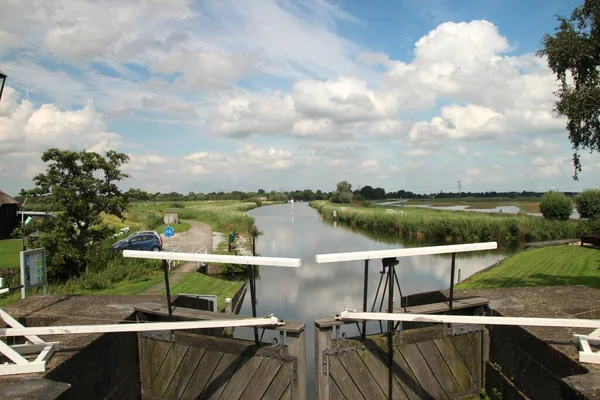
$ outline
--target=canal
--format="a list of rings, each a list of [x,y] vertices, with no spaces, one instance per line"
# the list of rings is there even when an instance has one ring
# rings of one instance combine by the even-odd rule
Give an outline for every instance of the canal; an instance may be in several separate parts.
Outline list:
[[[257,208],[249,212],[263,234],[258,237],[256,244],[257,252],[262,256],[302,258],[302,268],[260,267],[260,276],[257,281],[257,312],[259,316],[272,313],[285,320],[305,321],[306,325],[307,365],[308,391],[309,396],[314,393],[314,335],[313,322],[315,318],[331,317],[345,308],[362,309],[364,262],[360,261],[325,264],[315,264],[315,254],[391,249],[395,249],[409,246],[393,239],[378,240],[320,219],[317,211],[309,207],[308,203],[288,203]],[[401,258],[396,268],[403,295],[449,288],[451,256],[425,256]],[[456,268],[460,270],[463,279],[505,257],[505,252],[500,250],[457,254]],[[381,261],[375,260],[370,262],[368,303],[371,308],[380,277]],[[250,294],[244,298],[241,314],[251,315]],[[250,330],[236,330],[236,336],[249,339],[253,337]],[[359,332],[354,325],[344,326],[349,337]],[[379,324],[371,324],[367,333],[373,333],[379,330]],[[277,336],[266,333],[263,340],[271,343]],[[420,242],[419,246],[434,245]]]

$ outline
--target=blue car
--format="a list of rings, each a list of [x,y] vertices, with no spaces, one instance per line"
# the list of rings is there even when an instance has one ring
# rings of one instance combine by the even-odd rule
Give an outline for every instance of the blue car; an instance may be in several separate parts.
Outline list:
[[[157,251],[162,251],[162,239],[158,236],[151,232],[147,233],[146,232],[140,233],[142,232],[132,234],[126,238],[118,241],[111,246],[112,249],[117,250],[134,250]]]

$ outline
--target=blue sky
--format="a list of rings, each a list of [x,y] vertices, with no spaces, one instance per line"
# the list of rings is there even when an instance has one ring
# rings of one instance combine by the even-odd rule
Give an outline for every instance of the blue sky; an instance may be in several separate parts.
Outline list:
[[[558,15],[567,15],[581,1],[371,0],[253,0],[171,1],[9,0],[0,17],[0,69],[10,76],[0,107],[0,189],[13,194],[32,185],[31,177],[45,169],[40,154],[49,147],[97,151],[113,148],[131,155],[126,169],[132,177],[123,186],[163,192],[314,189],[333,190],[338,181],[347,180],[355,186],[380,186],[389,191],[406,190],[429,192],[456,190],[459,179],[464,191],[501,190],[578,190],[599,185],[600,156],[583,154],[584,169],[578,182],[572,180],[571,151],[564,120],[553,113],[555,81],[544,59],[536,57],[544,33],[552,33]]]

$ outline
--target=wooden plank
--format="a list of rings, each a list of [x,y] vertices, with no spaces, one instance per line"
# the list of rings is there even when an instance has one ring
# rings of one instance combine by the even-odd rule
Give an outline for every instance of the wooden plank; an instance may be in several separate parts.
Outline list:
[[[393,357],[393,373],[396,380],[402,388],[407,397],[411,400],[430,399],[432,398],[423,388],[406,362],[399,349],[396,346]],[[382,352],[378,355],[381,357],[382,363],[387,364],[387,353]]]
[[[245,361],[248,357],[240,355],[225,353],[221,359],[199,398],[202,399],[218,399],[240,364]]]
[[[256,371],[265,358],[261,356],[255,356],[249,358],[242,364],[238,368],[223,391],[219,399],[228,400],[234,400],[239,399],[242,394],[250,382]]]
[[[363,361],[377,383],[385,395],[387,396],[389,389],[389,382],[388,367],[384,361],[380,356],[378,350],[358,349],[356,353]],[[393,397],[399,399],[409,399],[396,379],[394,378],[392,382]]]
[[[426,361],[423,357],[416,344],[407,344],[407,345],[399,347],[400,351],[422,388],[434,399],[448,399],[448,398],[430,368]]]
[[[212,375],[221,358],[224,353],[206,350],[200,362],[192,375],[188,384],[181,395],[180,399],[196,399],[202,392],[206,384]]]
[[[473,344],[474,354],[474,372],[473,377],[477,384],[477,391],[483,387],[483,378],[482,374],[483,368],[482,342],[483,338],[483,332],[481,331],[479,332],[475,332],[468,335]]]
[[[460,386],[456,381],[450,369],[444,359],[441,355],[433,341],[422,342],[417,343],[417,347],[423,356],[429,367],[432,371],[435,377],[442,387],[442,388],[449,398],[453,398],[455,394],[462,392]]]
[[[330,395],[329,400],[346,400],[346,397],[344,396],[339,388],[333,379],[328,378],[330,381],[329,388],[330,386]]]
[[[365,399],[356,385],[339,360],[337,356],[333,355],[328,357],[329,370],[329,374],[338,386],[341,391],[346,398],[350,400],[363,400]]]
[[[284,393],[281,398],[281,400],[292,400],[292,393],[291,384],[290,384]]]
[[[290,362],[286,362],[281,368],[267,389],[264,395],[263,394],[262,400],[276,400],[281,398],[286,390],[290,386],[292,379],[292,366]]]
[[[450,339],[454,345],[464,364],[468,370],[472,378],[476,370],[474,362],[475,358],[475,351],[473,345],[469,339],[467,334],[458,335],[450,337]]]
[[[333,317],[327,317],[329,318],[325,318],[315,319],[314,323],[316,328],[331,328],[329,327],[344,325],[346,322],[337,319]],[[353,323],[355,322],[350,322]]]
[[[468,369],[464,363],[461,357],[450,338],[445,338],[443,339],[437,339],[433,341],[438,350],[446,362],[462,391],[470,391],[472,388],[472,377]]]
[[[240,398],[247,399],[258,399],[262,397],[284,363],[282,360],[280,360],[269,358],[265,358],[255,372],[248,385]]]
[[[404,308],[396,308],[394,312],[402,313],[427,314],[431,314],[442,313],[450,311],[449,304],[448,302],[439,302],[437,303],[432,303],[415,306],[406,307],[406,311]],[[489,299],[480,297],[472,297],[474,298],[454,299],[453,304],[453,310],[465,309],[466,308],[471,308],[488,305],[489,303]]]
[[[328,357],[327,355],[323,355],[323,351],[331,347],[332,341],[331,335],[332,333],[332,328],[323,328],[315,327],[315,357],[316,391],[316,397],[319,399],[327,399],[330,397],[329,388],[330,379],[323,364],[323,357]]]
[[[142,392],[142,396],[149,396],[151,387],[151,375],[150,371],[151,359],[152,351],[156,342],[156,341],[147,339],[142,337],[141,334],[138,334],[139,339],[140,365],[141,388]]]
[[[163,396],[164,398],[171,399],[180,398],[196,369],[200,363],[205,352],[204,349],[189,347],[189,348],[182,360],[177,372]]]
[[[338,359],[344,367],[362,394],[367,399],[385,399],[386,395],[381,389],[368,369],[360,356],[353,351],[351,352],[343,353],[338,355]],[[387,375],[385,378],[387,382]]]
[[[220,337],[177,331],[174,336],[174,341],[179,344],[207,349],[212,351],[223,352],[238,354],[242,354],[248,356],[252,356],[255,352],[254,342],[250,341]]]
[[[152,350],[151,355],[149,368],[150,384],[151,386],[162,365],[165,360],[165,358],[169,351],[171,347],[172,343],[168,342],[158,341],[155,340],[155,344]]]
[[[185,346],[173,344],[160,369],[153,381],[151,385],[153,396],[158,397],[163,397],[164,392],[167,390],[185,355],[189,348],[188,346]]]

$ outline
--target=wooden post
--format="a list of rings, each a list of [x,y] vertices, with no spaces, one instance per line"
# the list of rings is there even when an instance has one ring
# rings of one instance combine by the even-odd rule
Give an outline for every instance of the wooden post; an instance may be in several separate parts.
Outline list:
[[[288,327],[296,329],[285,329],[287,332],[287,339],[288,353],[290,356],[297,357],[297,380],[292,382],[292,399],[306,399],[306,387],[307,383],[306,378],[306,348],[305,325],[306,324],[302,323],[298,327],[292,326]]]
[[[315,321],[315,360],[316,382],[316,399],[329,400],[329,388],[330,380],[329,375],[326,369],[327,368],[323,363],[323,351],[332,347],[332,339],[333,325],[323,326],[317,321]]]
[[[225,301],[225,313],[227,314],[231,314],[233,313],[233,309],[232,300],[231,298],[226,298]],[[232,327],[228,327],[223,329],[223,335],[226,337],[232,337],[233,333],[233,329]]]

